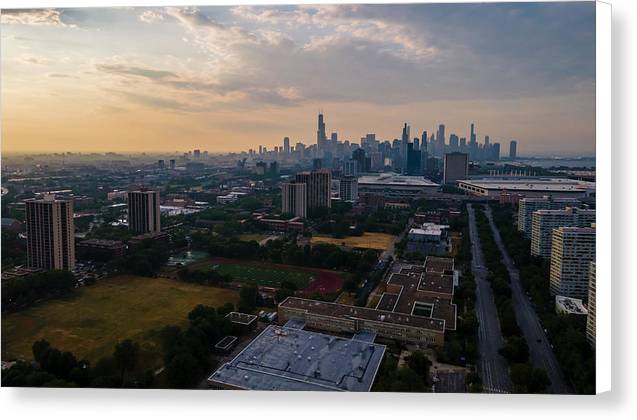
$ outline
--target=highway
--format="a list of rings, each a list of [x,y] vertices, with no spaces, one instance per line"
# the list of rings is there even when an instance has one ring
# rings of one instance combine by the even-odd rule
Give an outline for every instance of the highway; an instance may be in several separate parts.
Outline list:
[[[497,245],[503,257],[503,262],[508,270],[512,292],[512,300],[518,324],[528,343],[531,362],[535,368],[544,368],[552,384],[547,388],[547,393],[562,394],[569,394],[573,391],[566,381],[560,366],[537,315],[526,295],[520,281],[519,274],[503,243],[498,229],[493,221],[491,209],[487,204],[486,214]]]
[[[486,279],[487,273],[484,262],[479,236],[478,236],[474,210],[471,204],[467,204],[470,237],[472,250],[472,270],[476,284],[476,314],[479,322],[478,339],[479,361],[480,374],[483,384],[483,392],[490,393],[509,393],[512,389],[507,362],[498,352],[503,345],[503,339],[492,290],[490,285]]]

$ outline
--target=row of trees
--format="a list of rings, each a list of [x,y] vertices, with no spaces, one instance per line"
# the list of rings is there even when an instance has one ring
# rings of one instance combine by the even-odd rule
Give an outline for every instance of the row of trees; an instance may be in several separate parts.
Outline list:
[[[38,273],[23,277],[19,277],[7,280],[2,283],[2,311],[13,310],[27,307],[41,300],[56,297],[65,296],[72,292],[76,284],[75,276],[69,271],[63,270],[53,270],[46,272]]]
[[[479,323],[475,313],[476,290],[476,284],[471,268],[471,261],[472,257],[468,223],[468,212],[463,208],[461,215],[454,223],[454,228],[462,233],[462,240],[455,258],[456,267],[460,267],[462,271],[458,287],[454,295],[454,301],[457,306],[458,315],[456,331],[449,333],[445,340],[445,346],[437,350],[437,359],[443,363],[475,365],[478,357],[478,349],[477,340]],[[482,388],[481,378],[476,370],[466,377],[470,392],[481,392]]]
[[[528,345],[518,325],[511,297],[510,279],[506,268],[501,260],[501,253],[496,243],[486,215],[481,211],[477,211],[476,216],[477,226],[486,265],[489,271],[487,278],[492,288],[501,328],[505,343],[500,352],[509,362],[511,378],[516,393],[539,393],[545,390],[551,383],[544,369],[534,368],[530,363]]]
[[[126,255],[120,258],[110,261],[107,265],[109,272],[125,272],[141,276],[150,277],[156,277],[162,265],[166,263],[170,255],[171,247],[170,243],[162,241],[156,241],[149,239],[144,241]]]
[[[379,232],[397,235],[402,231],[409,218],[410,210],[380,208],[370,212],[366,212],[362,214],[355,214],[351,212],[351,203],[339,203],[331,208],[329,212],[326,210],[318,210],[310,216],[317,231],[324,234],[329,234],[335,237],[340,238],[347,236],[359,236],[366,232]],[[353,229],[349,228],[352,226],[356,227]]]
[[[211,256],[241,259],[262,260],[279,263],[320,268],[339,269],[355,272],[367,272],[373,267],[377,259],[377,252],[372,250],[361,252],[344,250],[334,244],[321,244],[313,246],[298,247],[295,240],[270,240],[262,247],[255,241],[243,241],[235,237],[228,238],[200,233],[193,233],[192,242],[193,247],[207,251]]]
[[[189,325],[186,329],[176,326],[167,326],[160,333],[167,383],[172,388],[192,388],[203,378],[205,374],[215,367],[216,361],[211,357],[213,347],[221,338],[235,332],[230,321],[224,317],[235,308],[231,303],[216,309],[210,306],[198,305],[188,314]]]
[[[549,291],[550,271],[549,262],[541,258],[535,257],[530,254],[530,242],[519,232],[511,221],[514,219],[513,208],[505,205],[492,205],[494,222],[497,226],[510,254],[519,270],[521,282],[531,299],[535,310],[549,334],[556,355],[565,374],[573,386],[576,393],[585,394],[595,394],[595,351],[587,344],[585,329],[585,318],[581,317],[555,314],[554,301]]]
[[[130,340],[125,340],[116,344],[111,355],[101,358],[93,367],[88,360],[80,360],[71,352],[63,351],[51,346],[47,340],[40,340],[33,343],[32,350],[35,364],[24,361],[18,361],[10,368],[2,371],[2,380],[3,386],[30,387],[71,387],[148,388],[153,386],[155,378],[153,371],[140,369],[140,352],[138,344]]]
[[[34,343],[32,349],[34,363],[19,361],[9,368],[2,371],[2,386],[49,387],[78,387],[139,388],[162,387],[164,383],[159,381],[152,370],[143,368],[140,346],[129,338],[116,344],[112,354],[99,359],[93,367],[88,360],[80,360],[73,353],[52,347],[47,340],[39,340]],[[241,335],[242,331],[234,331],[231,322],[224,317],[235,308],[231,302],[216,309],[208,306],[198,305],[188,314],[189,325],[185,328],[178,326],[166,326],[159,333],[165,370],[166,385],[172,388],[192,388],[216,365],[212,353],[213,345],[228,334]]]
[[[231,282],[234,278],[230,275],[224,275],[214,270],[192,270],[186,267],[184,267],[177,271],[177,273],[179,280],[191,283],[209,286],[217,286],[222,284]]]

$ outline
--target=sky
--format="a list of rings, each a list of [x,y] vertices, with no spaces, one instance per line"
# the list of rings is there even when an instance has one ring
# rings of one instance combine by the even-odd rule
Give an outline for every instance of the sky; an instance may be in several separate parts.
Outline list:
[[[501,142],[506,153],[510,139],[517,139],[520,155],[595,155],[595,7],[593,2],[540,3],[262,6],[50,9],[3,10],[1,18],[1,48],[2,152],[70,151],[173,152],[197,148],[214,153],[280,145],[286,135],[294,142],[316,143],[317,113],[323,111],[328,132],[337,131],[340,140],[358,141],[368,132],[383,140],[399,139],[403,122],[410,124],[412,137],[445,123],[447,133],[469,138],[469,125],[474,122],[480,143],[489,134],[491,142]]]

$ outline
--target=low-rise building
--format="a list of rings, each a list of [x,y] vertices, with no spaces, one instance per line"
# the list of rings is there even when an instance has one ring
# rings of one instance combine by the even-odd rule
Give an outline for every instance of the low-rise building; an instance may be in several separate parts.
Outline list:
[[[346,338],[304,330],[295,325],[295,327],[270,325],[241,351],[232,361],[224,364],[207,379],[210,387],[218,389],[275,391],[317,391],[366,392],[370,391],[384,355],[386,347],[358,337]]]
[[[130,250],[136,250],[142,245],[144,241],[153,241],[157,242],[168,241],[170,240],[170,235],[165,232],[162,231],[158,232],[149,232],[131,237],[128,243]]]
[[[557,314],[568,315],[579,315],[586,316],[588,312],[581,299],[571,298],[571,297],[555,295],[555,308]]]
[[[126,253],[126,246],[123,241],[96,239],[88,239],[77,243],[76,248],[76,254],[79,259],[94,259],[103,261],[121,257]]]
[[[385,290],[375,309],[294,297],[289,297],[279,304],[279,316],[282,321],[295,320],[302,321],[311,328],[342,333],[370,332],[386,340],[415,344],[423,346],[443,346],[445,330],[456,330],[456,306],[452,301],[454,292],[455,274],[452,258],[428,257],[423,265],[411,266],[391,275],[385,286]]]
[[[408,239],[406,247],[406,251],[426,255],[448,255],[451,251],[451,243],[449,237],[449,225],[444,225],[427,222],[416,228],[411,228],[408,233]]]

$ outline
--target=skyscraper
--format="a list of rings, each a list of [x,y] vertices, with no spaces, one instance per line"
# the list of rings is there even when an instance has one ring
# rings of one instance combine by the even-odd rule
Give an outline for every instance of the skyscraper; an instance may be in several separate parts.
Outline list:
[[[281,184],[282,192],[282,212],[294,215],[294,216],[304,218],[307,216],[307,185],[304,183],[292,182],[290,183],[285,183]]]
[[[331,171],[324,169],[319,170],[314,170],[310,172],[305,172],[297,173],[296,178],[296,183],[303,183],[307,185],[307,210],[324,207],[331,208]]]
[[[436,141],[437,145],[436,148],[436,156],[441,157],[443,157],[445,152],[445,145],[446,141],[445,136],[445,126],[444,124],[440,124],[436,135]]]
[[[317,141],[317,145],[320,157],[325,152],[327,139],[326,134],[326,127],[324,121],[324,117],[322,113],[318,113],[318,120]]]
[[[289,137],[284,137],[283,142],[283,150],[285,155],[289,155],[290,153],[290,141]]]
[[[474,123],[471,123],[471,129],[470,138],[468,146],[469,158],[471,160],[475,160],[477,159],[478,147]]]
[[[509,159],[511,160],[515,160],[517,157],[517,141],[515,140],[511,140],[509,150]]]
[[[361,148],[357,148],[352,154],[352,159],[357,162],[357,172],[362,173],[369,172],[370,168],[371,159],[367,158],[365,150]]]
[[[407,152],[407,162],[405,167],[406,169],[404,172],[408,175],[417,175],[421,173],[421,151],[413,149],[414,143],[408,143]]]
[[[444,154],[444,159],[443,180],[444,184],[455,184],[455,181],[467,179],[468,175],[468,155],[463,153],[455,152]]]
[[[449,138],[449,146],[450,152],[459,152],[459,139],[457,135],[455,134],[451,134]]]
[[[161,228],[160,223],[160,198],[159,191],[143,188],[138,191],[128,191],[128,220],[129,230],[139,234],[150,232],[160,232]]]
[[[75,238],[73,214],[73,199],[58,199],[53,195],[46,195],[41,199],[34,199],[26,200],[27,265],[27,266],[46,270],[59,269],[73,270],[75,265]]]

